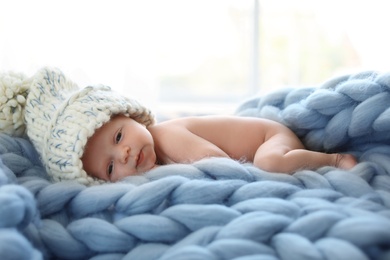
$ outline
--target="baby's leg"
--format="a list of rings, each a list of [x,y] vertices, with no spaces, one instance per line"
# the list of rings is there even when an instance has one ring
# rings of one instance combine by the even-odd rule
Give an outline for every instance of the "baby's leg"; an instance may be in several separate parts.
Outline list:
[[[269,138],[260,146],[256,152],[253,163],[258,167],[264,170],[273,172],[290,173],[303,169],[316,169],[325,166],[333,166],[345,169],[349,169],[356,165],[357,162],[353,156],[348,154],[343,155],[339,154],[328,154],[306,150],[302,143],[294,133],[287,129],[283,129],[282,131],[273,135]]]

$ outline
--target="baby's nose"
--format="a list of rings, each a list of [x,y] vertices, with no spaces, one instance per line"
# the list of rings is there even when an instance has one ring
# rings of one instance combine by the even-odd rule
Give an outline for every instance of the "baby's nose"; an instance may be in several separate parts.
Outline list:
[[[118,157],[120,158],[118,158],[121,163],[126,164],[128,161],[130,153],[130,147],[128,146],[124,146],[122,147],[121,147],[119,152],[118,153]]]

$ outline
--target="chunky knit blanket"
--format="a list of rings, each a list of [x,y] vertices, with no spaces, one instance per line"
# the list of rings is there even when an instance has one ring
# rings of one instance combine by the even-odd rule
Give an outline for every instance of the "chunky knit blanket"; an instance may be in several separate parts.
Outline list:
[[[265,172],[251,165],[224,158],[211,158],[187,165],[182,164],[162,166],[141,176],[130,177],[118,183],[88,187],[72,182],[50,183],[34,149],[28,140],[0,134],[0,259],[212,259],[289,259],[332,259],[390,259],[390,74],[366,72],[334,79],[314,88],[288,89],[252,99],[242,104],[237,111],[237,115],[269,118],[287,125],[301,138],[307,147],[313,150],[347,152],[355,154],[360,162],[350,172],[326,166],[315,171],[299,171],[292,175]]]

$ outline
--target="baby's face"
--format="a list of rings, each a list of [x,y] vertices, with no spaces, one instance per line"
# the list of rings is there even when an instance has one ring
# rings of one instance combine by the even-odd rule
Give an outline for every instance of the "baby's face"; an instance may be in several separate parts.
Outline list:
[[[156,157],[153,139],[150,133],[145,127],[134,120],[122,115],[117,115],[95,132],[93,136],[88,141],[82,159],[84,170],[91,176],[101,179],[114,182],[119,180],[127,176],[139,174],[143,173],[155,167]]]

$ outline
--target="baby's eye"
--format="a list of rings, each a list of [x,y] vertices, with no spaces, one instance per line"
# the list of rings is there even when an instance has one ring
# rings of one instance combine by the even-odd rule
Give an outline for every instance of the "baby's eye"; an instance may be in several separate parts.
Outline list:
[[[110,176],[112,174],[114,166],[113,162],[112,160],[108,166],[107,171],[108,176]]]
[[[115,142],[118,143],[119,143],[122,137],[121,129],[117,134],[115,138]]]

